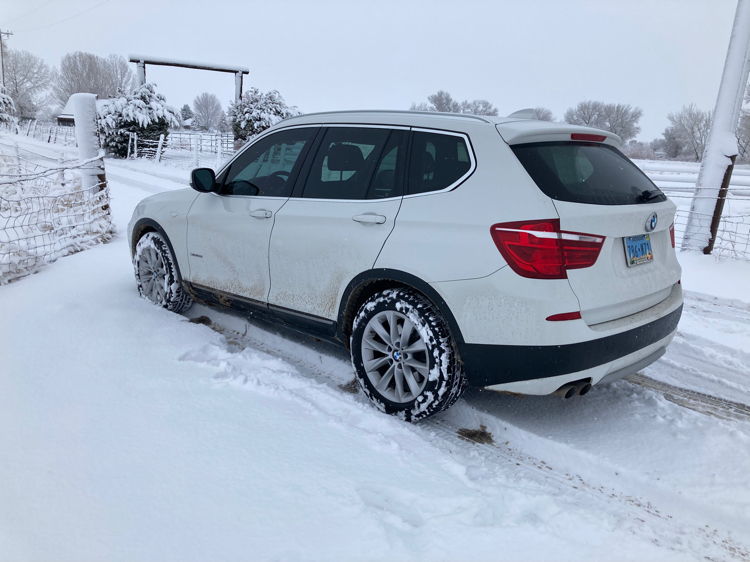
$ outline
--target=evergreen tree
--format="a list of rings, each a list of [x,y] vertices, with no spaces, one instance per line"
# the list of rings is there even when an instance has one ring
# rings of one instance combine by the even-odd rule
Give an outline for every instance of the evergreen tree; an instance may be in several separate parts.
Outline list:
[[[194,114],[192,110],[188,104],[184,104],[180,111],[182,121],[185,121],[194,117]]]
[[[0,123],[3,122],[13,123],[15,120],[13,116],[15,109],[14,103],[11,97],[7,93],[5,87],[0,85]]]
[[[274,90],[264,94],[258,88],[252,87],[242,95],[241,99],[229,103],[228,114],[235,140],[245,142],[285,118],[300,114],[296,107],[288,107],[278,91]]]
[[[138,87],[131,95],[120,91],[117,96],[108,100],[98,111],[98,123],[103,147],[118,157],[122,158],[127,157],[129,137],[129,133],[137,133],[138,139],[157,141],[162,133],[167,138],[170,125],[177,126],[179,123],[176,110],[166,104],[165,96],[155,92],[155,84],[146,84]]]

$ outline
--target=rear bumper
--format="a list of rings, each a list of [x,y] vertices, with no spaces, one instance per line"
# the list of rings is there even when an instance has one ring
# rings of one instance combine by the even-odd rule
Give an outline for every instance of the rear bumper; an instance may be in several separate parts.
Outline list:
[[[570,344],[537,346],[475,344],[468,343],[458,344],[458,350],[470,384],[476,386],[510,385],[505,388],[496,389],[533,394],[544,394],[551,392],[569,380],[591,378],[594,385],[610,373],[641,361],[669,343],[675,334],[683,306],[680,298],[674,309],[649,322],[627,330],[600,338]],[[538,383],[544,379],[557,379]]]

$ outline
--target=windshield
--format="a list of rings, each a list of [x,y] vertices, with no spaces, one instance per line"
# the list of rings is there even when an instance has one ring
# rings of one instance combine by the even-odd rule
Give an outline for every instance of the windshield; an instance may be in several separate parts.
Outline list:
[[[566,141],[512,145],[511,149],[539,188],[552,199],[563,201],[599,205],[627,205],[653,203],[665,201],[666,197],[640,169],[618,150],[611,146],[599,143]]]

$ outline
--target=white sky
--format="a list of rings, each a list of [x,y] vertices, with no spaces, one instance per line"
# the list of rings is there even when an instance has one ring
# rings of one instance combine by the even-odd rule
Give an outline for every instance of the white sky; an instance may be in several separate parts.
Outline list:
[[[559,119],[566,109],[585,99],[627,103],[644,108],[639,140],[652,140],[668,125],[666,114],[690,103],[713,110],[735,12],[736,0],[548,0],[421,2],[361,1],[141,0],[0,0],[0,29],[14,31],[8,47],[28,50],[57,66],[64,53],[80,50],[102,55],[136,53],[250,67],[244,84],[279,90],[287,102],[305,112],[360,108],[404,109],[442,88],[458,99],[488,98],[504,115],[525,107],[547,106]],[[231,74],[147,66],[147,78],[178,108],[205,91],[216,93],[225,106],[234,96],[234,78]]]

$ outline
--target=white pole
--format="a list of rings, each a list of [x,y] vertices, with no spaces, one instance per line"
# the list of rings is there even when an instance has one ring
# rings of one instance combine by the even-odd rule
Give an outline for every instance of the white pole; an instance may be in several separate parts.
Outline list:
[[[220,134],[217,138],[218,142],[217,155],[217,159],[216,166],[217,170],[221,165],[223,158],[223,149],[222,142],[223,140],[221,135]]]
[[[142,86],[146,83],[146,79],[145,62],[140,60],[137,64],[137,80],[138,86]]]
[[[133,133],[134,142],[134,146],[133,155],[134,159],[138,159],[138,145],[137,147],[138,138],[137,133]]]
[[[717,207],[720,188],[726,174],[733,163],[730,158],[739,154],[735,135],[739,113],[738,105],[741,105],[750,67],[747,61],[750,42],[750,0],[738,0],[734,23],[730,38],[728,50],[713,117],[692,202],[681,250],[693,248],[705,249],[709,247],[712,218]]]
[[[99,140],[97,124],[96,95],[87,93],[77,93],[72,96],[75,127],[75,134],[78,146],[79,158],[81,162],[95,158],[99,156]],[[81,171],[83,190],[94,188],[98,184],[104,184],[104,168],[103,159],[89,164]]]
[[[162,133],[159,138],[156,156],[156,161],[160,163],[161,156],[164,140],[164,134]]]
[[[239,100],[242,96],[243,76],[242,71],[235,73],[235,100]]]
[[[194,136],[193,151],[193,167],[198,169],[199,165],[199,161],[198,146],[199,138],[198,136]]]

